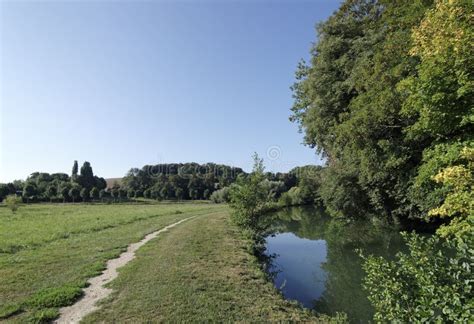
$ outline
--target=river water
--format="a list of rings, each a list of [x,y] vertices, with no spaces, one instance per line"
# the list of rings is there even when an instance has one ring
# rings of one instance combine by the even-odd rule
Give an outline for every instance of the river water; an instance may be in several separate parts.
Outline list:
[[[286,299],[295,300],[299,302],[305,307],[314,309],[318,313],[333,315],[337,312],[345,312],[352,323],[366,323],[371,321],[374,311],[368,300],[366,291],[362,288],[362,281],[364,273],[361,267],[362,261],[355,249],[362,249],[364,253],[393,258],[397,251],[405,249],[401,236],[397,230],[375,226],[367,221],[351,222],[335,220],[327,215],[323,210],[310,207],[295,207],[275,213],[271,229],[272,234],[266,237],[266,254],[270,260],[267,270],[272,274],[274,284],[282,293]]]

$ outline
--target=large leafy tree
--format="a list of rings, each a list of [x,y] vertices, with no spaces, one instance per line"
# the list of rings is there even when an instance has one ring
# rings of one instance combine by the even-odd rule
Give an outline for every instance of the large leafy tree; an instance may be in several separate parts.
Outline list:
[[[32,183],[31,182],[27,182],[23,188],[23,197],[27,199],[27,202],[35,195],[37,194],[37,190],[36,186]]]
[[[85,161],[81,167],[80,170],[80,174],[77,180],[80,186],[89,190],[93,187],[94,187],[96,183],[96,179],[94,177],[93,171],[90,163],[86,161]]]
[[[404,95],[395,87],[400,81],[416,72],[417,59],[410,55],[412,28],[419,23],[431,1],[390,1],[350,0],[345,2],[335,14],[317,27],[318,41],[312,50],[312,59],[310,65],[300,64],[296,75],[297,81],[293,88],[295,98],[292,119],[300,124],[305,133],[306,144],[317,148],[327,159],[328,167],[321,189],[321,195],[326,205],[333,214],[358,217],[373,213],[389,218],[416,212],[404,197],[417,164],[421,158],[421,143],[406,143],[403,129],[413,121],[400,113]]]

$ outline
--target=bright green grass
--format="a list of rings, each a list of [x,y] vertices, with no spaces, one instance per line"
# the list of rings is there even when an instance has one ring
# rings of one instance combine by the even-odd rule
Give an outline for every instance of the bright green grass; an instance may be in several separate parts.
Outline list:
[[[313,322],[328,321],[327,317],[321,318],[286,301],[276,291],[259,268],[256,258],[248,253],[246,248],[247,242],[242,239],[237,230],[229,221],[228,210],[217,213],[207,214],[190,220],[161,235],[148,243],[137,252],[137,258],[122,268],[118,278],[110,284],[114,291],[111,296],[101,303],[102,308],[84,319],[85,323],[107,322],[133,323],[154,322],[230,322],[309,321]]]
[[[68,304],[79,297],[78,288],[85,286],[87,279],[100,273],[108,259],[116,257],[131,243],[139,241],[147,234],[174,222],[195,215],[209,214],[215,211],[223,210],[223,206],[207,204],[168,204],[118,204],[114,205],[50,204],[22,205],[16,214],[12,214],[7,208],[0,208],[0,318],[15,322],[24,322],[28,320],[48,319],[57,315],[57,308]]]

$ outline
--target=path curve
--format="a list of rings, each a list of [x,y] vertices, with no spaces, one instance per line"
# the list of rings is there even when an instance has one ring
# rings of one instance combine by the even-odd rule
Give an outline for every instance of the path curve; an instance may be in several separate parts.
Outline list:
[[[197,216],[192,216],[169,225],[161,229],[146,235],[141,241],[129,245],[126,252],[124,252],[117,258],[108,260],[106,269],[99,275],[88,280],[89,286],[84,289],[83,288],[84,296],[74,304],[60,309],[60,317],[54,322],[60,324],[78,323],[85,316],[100,308],[95,304],[112,293],[112,289],[103,287],[118,276],[117,269],[123,266],[135,258],[135,252],[142,246],[160,234],[175,226]]]

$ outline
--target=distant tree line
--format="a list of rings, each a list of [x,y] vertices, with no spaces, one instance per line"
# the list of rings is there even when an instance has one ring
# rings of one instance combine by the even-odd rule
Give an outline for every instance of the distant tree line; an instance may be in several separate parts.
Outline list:
[[[173,163],[170,164],[146,165],[140,169],[136,168],[131,169],[121,181],[121,188],[130,195],[136,197],[142,197],[160,200],[165,199],[188,200],[212,199],[215,202],[229,202],[225,194],[222,194],[240,177],[247,177],[248,175],[241,168],[218,164],[210,163],[203,164],[193,163]],[[274,198],[279,198],[283,192],[287,191],[298,184],[298,180],[296,172],[283,173],[271,173],[269,172],[265,174],[265,185],[267,186],[269,194]]]
[[[232,183],[240,173],[244,173],[242,169],[228,166],[209,163],[205,164],[189,163],[172,163],[168,164],[146,165],[141,168],[133,168],[129,170],[121,182],[121,188],[127,192],[131,196],[161,200],[165,199],[188,200],[209,199],[210,195],[216,190]]]
[[[64,173],[54,173],[52,174],[40,172],[34,172],[25,181],[17,180],[13,182],[5,184],[0,184],[0,200],[3,200],[6,196],[11,195],[21,196],[25,202],[53,201],[70,202],[89,201],[98,200],[108,195],[105,190],[107,185],[105,179],[94,175],[90,162],[84,162],[79,171],[78,162],[74,160],[71,176]]]
[[[25,181],[17,180],[7,184],[0,184],[0,201],[9,195],[15,195],[23,198],[24,202],[37,202],[41,201],[60,202],[99,201],[122,201],[127,199],[144,198],[159,200],[205,200],[209,199],[217,203],[229,202],[228,193],[232,185],[240,178],[245,178],[250,176],[240,168],[211,163],[202,164],[194,163],[176,163],[152,165],[146,165],[140,169],[136,168],[130,169],[122,179],[108,188],[105,179],[94,175],[90,163],[86,161],[79,170],[78,161],[74,161],[71,175],[63,173],[51,173],[33,172]],[[322,166],[305,166],[296,168],[286,173],[277,173],[267,172],[263,174],[262,186],[267,193],[268,201],[279,202],[286,206],[319,203],[321,199],[318,192],[321,170]]]

